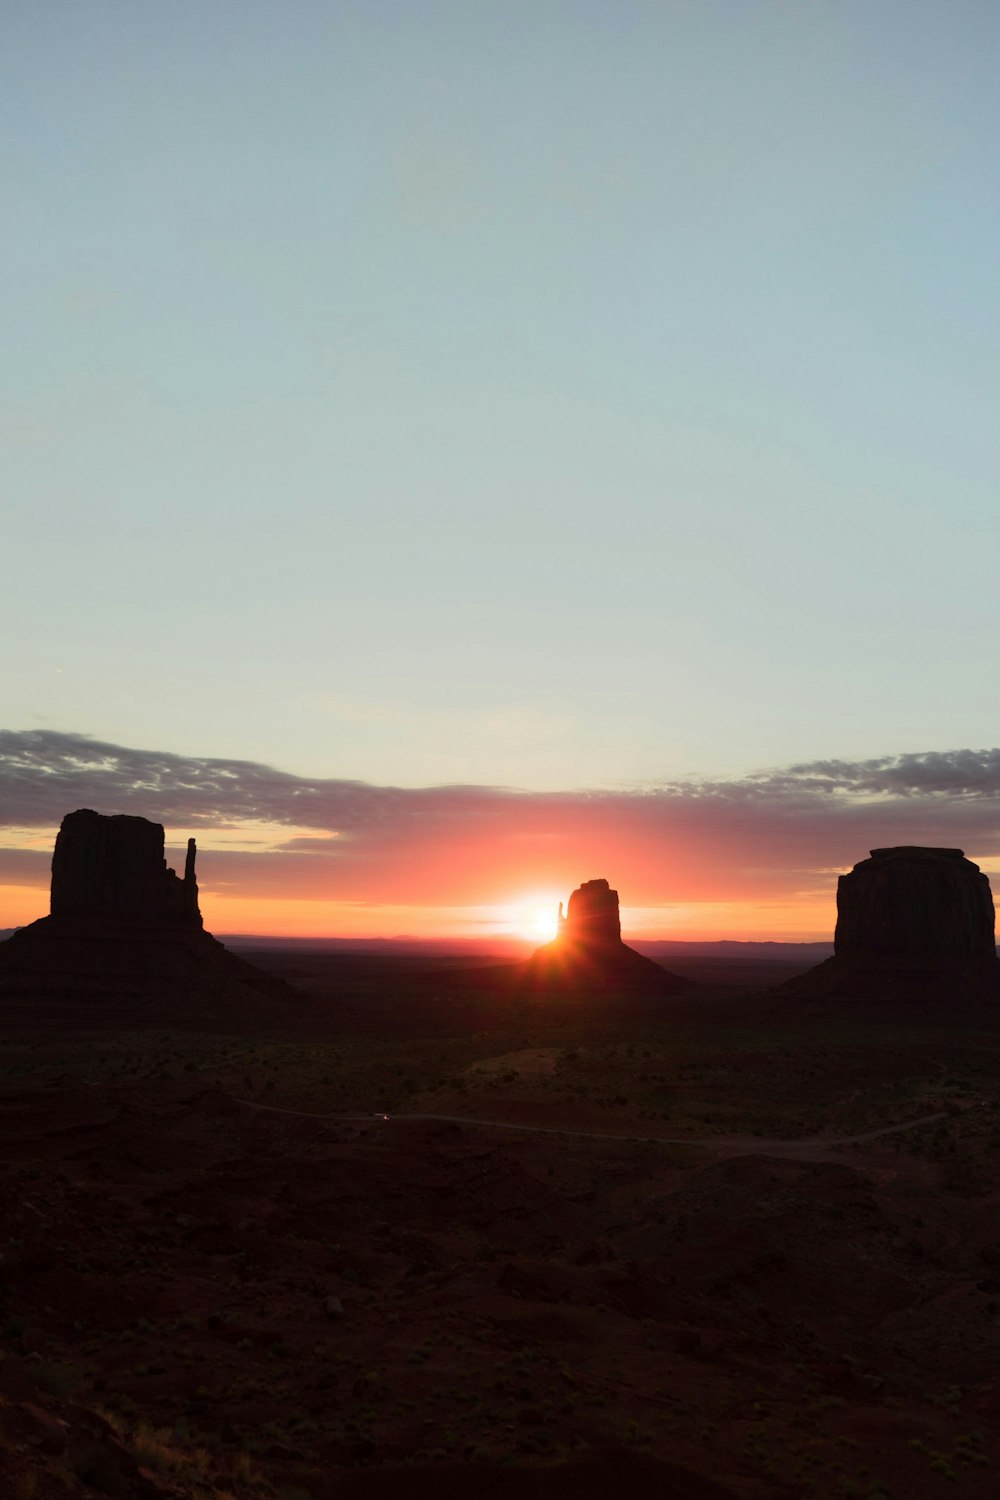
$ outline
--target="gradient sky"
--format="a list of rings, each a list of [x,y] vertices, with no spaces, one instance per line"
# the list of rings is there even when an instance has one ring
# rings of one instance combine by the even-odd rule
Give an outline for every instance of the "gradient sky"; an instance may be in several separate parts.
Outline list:
[[[606,874],[651,931],[826,935],[834,868],[864,856],[869,830],[808,854],[811,817],[800,811],[794,859],[783,841],[789,806],[753,824],[757,857],[694,820],[681,841],[627,811],[666,786],[745,786],[776,768],[948,752],[995,743],[999,525],[1000,12],[993,3],[843,0],[820,3],[499,0],[136,4],[12,0],[4,9],[0,55],[6,219],[0,254],[3,317],[1,715],[11,732],[68,735],[188,763],[238,762],[315,784],[368,783],[390,824],[398,791],[462,787],[492,809],[495,787],[520,789],[518,828],[583,788],[621,820],[602,835],[574,812],[558,860],[527,850],[489,878],[468,806],[435,826],[434,861],[453,876],[424,886],[404,832],[369,879],[364,861],[340,860],[343,878],[293,881],[286,844],[310,828],[282,815],[230,875],[229,897],[260,930],[455,930],[523,892],[562,895],[581,879]],[[1000,864],[991,813],[971,828],[940,810],[986,796],[981,783],[900,792],[911,821]],[[73,801],[34,817],[25,772],[0,785],[11,856],[36,854]],[[80,785],[101,811],[133,811],[178,824],[164,784],[144,803],[141,783]],[[718,866],[784,873],[679,883],[700,838]],[[37,915],[38,872],[10,885],[0,924]],[[218,798],[207,847],[231,813]]]

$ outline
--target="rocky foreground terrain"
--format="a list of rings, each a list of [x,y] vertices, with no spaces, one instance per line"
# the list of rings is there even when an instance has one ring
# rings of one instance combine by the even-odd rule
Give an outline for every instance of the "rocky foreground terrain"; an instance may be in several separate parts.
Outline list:
[[[210,1032],[140,1016],[8,1014],[0,1040],[0,1494],[22,1500],[91,1495],[303,1500],[403,1497],[605,1496],[619,1490],[638,1497],[994,1496],[1000,1459],[1000,1028],[994,1024],[772,1022],[702,989],[686,1015],[653,1006],[643,1017],[545,1008],[499,1017],[494,1001],[450,1032],[443,1000],[424,1039],[398,973],[374,977],[369,994],[319,1004],[299,1029]]]

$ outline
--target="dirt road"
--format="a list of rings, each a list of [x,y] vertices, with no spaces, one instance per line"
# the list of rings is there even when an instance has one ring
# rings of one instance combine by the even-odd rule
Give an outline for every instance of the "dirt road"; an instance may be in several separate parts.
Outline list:
[[[691,1147],[729,1155],[760,1154],[794,1157],[820,1156],[842,1148],[861,1144],[892,1134],[911,1130],[946,1117],[943,1111],[849,1136],[836,1137],[818,1136],[790,1139],[749,1135],[717,1136],[705,1138],[656,1136],[631,1132],[600,1132],[527,1124],[500,1120],[426,1113],[403,1113],[384,1116],[380,1113],[322,1114],[291,1110],[230,1096],[237,1102],[249,1108],[304,1118],[353,1123],[380,1121],[390,1125],[402,1122],[437,1122],[560,1136],[572,1138],[638,1142]]]

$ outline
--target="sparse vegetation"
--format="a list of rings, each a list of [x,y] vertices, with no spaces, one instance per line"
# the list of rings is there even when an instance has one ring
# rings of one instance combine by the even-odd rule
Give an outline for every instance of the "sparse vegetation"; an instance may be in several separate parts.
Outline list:
[[[942,1038],[940,1030],[824,1024],[803,1036],[784,1025],[716,1025],[531,1013],[428,1035],[361,1034],[289,1038],[122,1032],[97,1056],[89,1039],[62,1038],[45,1070],[89,1076],[88,1088],[45,1093],[41,1130],[64,1108],[61,1132],[0,1172],[3,1350],[28,1361],[39,1402],[97,1412],[135,1461],[201,1500],[296,1500],[325,1492],[313,1476],[385,1456],[388,1463],[479,1460],[550,1463],[610,1442],[657,1456],[682,1441],[746,1464],[758,1480],[800,1495],[989,1494],[997,1450],[975,1423],[976,1368],[992,1370],[997,1292],[969,1290],[959,1340],[936,1311],[952,1288],[996,1275],[972,1243],[959,1252],[957,1224],[985,1226],[1000,1120],[991,1086],[1000,1049],[992,1036]],[[115,1089],[166,1070],[186,1078],[192,1104],[156,1103],[163,1116],[102,1143],[99,1161],[112,1187],[92,1194],[86,1130],[75,1140],[72,1110],[110,1110]],[[65,1314],[41,1288],[51,1244],[63,1242],[72,1277],[146,1289],[124,1318],[116,1295]],[[935,1112],[946,1087],[958,1110],[932,1125],[841,1151],[768,1157],[766,1139],[848,1134]],[[373,1124],[375,1103],[390,1110],[557,1125],[565,1135],[516,1134],[434,1122]],[[98,1437],[44,1463],[112,1494],[115,1452]],[[883,1412],[905,1413],[916,1400],[927,1430],[918,1443],[869,1437]],[[905,1288],[909,1312],[892,1336],[870,1329],[880,1287]],[[38,1061],[28,1038],[0,1050],[1,1066],[20,1089]],[[334,1118],[304,1121],[227,1102],[226,1096]],[[732,1134],[765,1142],[757,1154],[729,1156],[719,1139]],[[715,1150],[657,1144],[658,1133],[715,1144]],[[925,1181],[947,1190],[948,1236],[942,1236],[942,1198]],[[924,1368],[925,1391],[912,1396],[912,1369]],[[884,1168],[869,1181],[864,1164],[877,1154]]]

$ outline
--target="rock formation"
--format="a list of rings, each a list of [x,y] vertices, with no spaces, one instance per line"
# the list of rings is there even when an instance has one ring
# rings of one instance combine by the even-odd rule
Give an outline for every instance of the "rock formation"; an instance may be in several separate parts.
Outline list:
[[[533,988],[663,993],[693,986],[693,982],[671,973],[622,942],[618,894],[604,878],[586,881],[571,894],[564,914],[560,903],[558,935],[551,942],[537,949],[522,969],[523,983]]]
[[[995,960],[995,916],[989,880],[959,849],[902,846],[872,850],[869,857],[839,879],[837,897],[838,918],[835,936],[835,957],[911,963],[914,957],[926,955],[935,959]]]
[[[117,919],[127,922],[150,922],[202,928],[195,874],[196,840],[189,838],[183,881],[167,866],[164,856],[164,827],[140,817],[120,815],[104,816],[86,808],[65,816],[57,838],[52,862],[51,915],[55,918],[78,919]]]
[[[584,883],[571,894],[565,915],[561,902],[559,907],[558,936],[562,941],[585,946],[610,946],[621,942],[621,933],[618,892],[611,889],[606,879],[595,879]]]
[[[203,929],[195,871],[196,841],[189,839],[183,879],[167,866],[164,856],[164,827],[136,816],[106,816],[85,808],[65,816],[57,837],[52,864],[50,914],[19,930],[0,946],[0,995],[103,998],[160,997],[175,1003],[289,993],[285,984],[230,953]]]
[[[910,846],[875,849],[838,881],[834,957],[782,987],[785,991],[806,995],[896,999],[1000,995],[1000,971],[995,948],[995,915],[988,877],[958,849]]]

